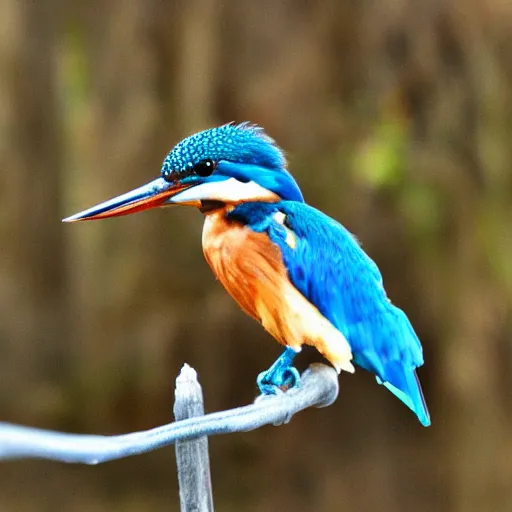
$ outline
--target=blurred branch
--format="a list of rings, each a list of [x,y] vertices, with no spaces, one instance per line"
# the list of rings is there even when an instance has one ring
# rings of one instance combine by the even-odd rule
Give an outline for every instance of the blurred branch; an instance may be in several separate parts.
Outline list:
[[[313,364],[303,373],[300,386],[278,395],[258,397],[253,404],[229,410],[183,420],[145,431],[116,436],[80,435],[50,431],[6,423],[0,423],[0,459],[39,458],[74,463],[95,464],[139,454],[182,441],[204,436],[250,431],[267,424],[281,425],[289,422],[292,416],[298,412],[309,407],[324,407],[330,405],[336,400],[338,393],[338,380],[335,370],[323,364]]]

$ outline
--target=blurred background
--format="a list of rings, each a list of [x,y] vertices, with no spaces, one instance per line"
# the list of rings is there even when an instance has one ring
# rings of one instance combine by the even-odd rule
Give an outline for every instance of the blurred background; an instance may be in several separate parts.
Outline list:
[[[215,506],[219,511],[334,511],[499,512],[512,510],[512,143],[512,4],[506,0],[326,0],[322,2],[260,0],[117,0],[84,2],[0,0],[0,420],[83,433],[121,433],[155,426],[171,420],[174,379],[185,360],[198,370],[209,412],[249,403],[256,394],[255,377],[280,353],[280,347],[240,310],[213,277],[200,251],[201,214],[189,209],[161,210],[100,222],[63,226],[60,219],[157,177],[163,157],[179,139],[195,131],[231,121],[249,120],[262,125],[284,148],[308,202],[341,221],[357,235],[382,270],[389,295],[408,314],[424,345],[426,365],[419,371],[434,425],[426,430],[401,403],[363,371],[340,376],[341,396],[329,409],[305,411],[286,426],[210,439]],[[177,511],[178,501],[173,447],[153,453],[96,467],[71,466],[41,461],[0,464],[0,510],[5,511]],[[304,352],[297,363],[302,369],[316,356]]]

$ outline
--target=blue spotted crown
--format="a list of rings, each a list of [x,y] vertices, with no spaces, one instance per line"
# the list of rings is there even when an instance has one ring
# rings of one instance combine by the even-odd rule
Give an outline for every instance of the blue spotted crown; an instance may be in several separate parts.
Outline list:
[[[246,122],[238,125],[229,124],[199,132],[186,138],[177,144],[166,157],[163,163],[161,172],[164,177],[172,174],[183,175],[188,174],[196,164],[206,159],[210,159],[216,162],[224,160],[236,163],[250,164],[276,170],[285,169],[286,161],[282,152],[273,139],[268,136],[261,127]]]

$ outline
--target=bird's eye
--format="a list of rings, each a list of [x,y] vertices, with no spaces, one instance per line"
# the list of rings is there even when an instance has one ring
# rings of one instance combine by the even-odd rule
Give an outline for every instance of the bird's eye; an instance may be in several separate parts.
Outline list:
[[[198,176],[203,177],[207,177],[211,175],[214,171],[216,167],[216,162],[210,159],[206,159],[199,162],[194,166],[193,170]]]

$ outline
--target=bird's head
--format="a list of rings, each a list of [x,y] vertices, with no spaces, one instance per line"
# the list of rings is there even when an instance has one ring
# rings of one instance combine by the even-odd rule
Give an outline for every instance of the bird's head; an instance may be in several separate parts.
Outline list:
[[[286,161],[282,152],[272,139],[265,134],[261,128],[247,123],[237,125],[229,124],[197,133],[183,140],[174,147],[164,160],[160,177],[141,187],[65,219],[66,222],[98,219],[129,214],[155,207],[161,207],[176,204],[194,206],[205,210],[226,204],[231,205],[254,201],[276,202],[282,200],[303,201],[303,196],[296,182],[286,168]]]

